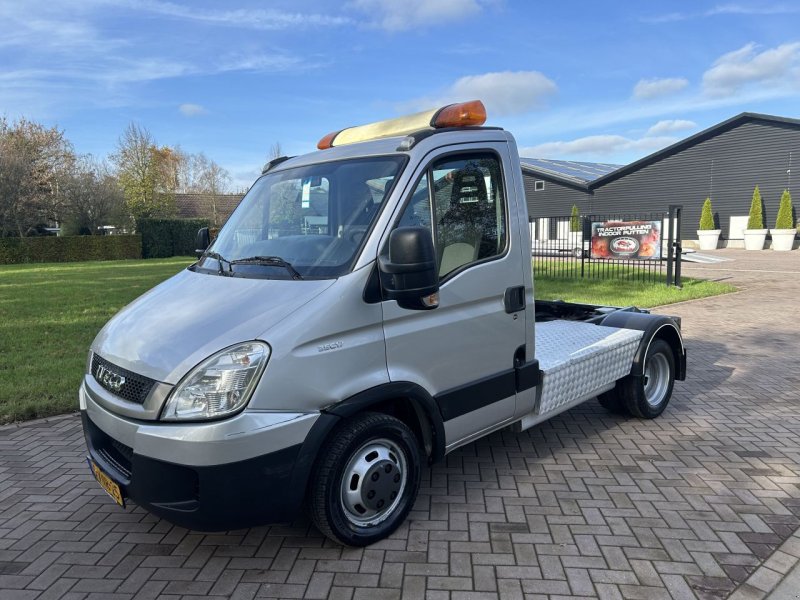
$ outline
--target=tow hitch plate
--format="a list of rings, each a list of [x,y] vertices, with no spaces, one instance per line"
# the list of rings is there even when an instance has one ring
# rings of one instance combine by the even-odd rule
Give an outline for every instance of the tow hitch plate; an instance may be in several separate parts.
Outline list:
[[[102,470],[92,459],[87,457],[90,468],[95,478],[100,485],[118,505],[124,507],[125,505],[119,485],[112,480],[109,476],[105,474]]]

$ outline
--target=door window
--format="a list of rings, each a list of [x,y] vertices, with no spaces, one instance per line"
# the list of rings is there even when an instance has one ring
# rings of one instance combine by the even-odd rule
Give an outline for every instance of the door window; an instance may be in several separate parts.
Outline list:
[[[507,240],[505,203],[500,162],[496,155],[487,153],[445,157],[433,163],[417,186],[399,221],[399,226],[424,226],[431,229],[436,247],[440,278],[444,279],[452,273],[469,265],[504,253]]]

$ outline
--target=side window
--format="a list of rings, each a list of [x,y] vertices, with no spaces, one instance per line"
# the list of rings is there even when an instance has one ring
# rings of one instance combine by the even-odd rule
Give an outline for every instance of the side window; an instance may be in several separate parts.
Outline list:
[[[488,153],[445,158],[432,164],[417,186],[397,226],[425,226],[432,230],[437,253],[440,278],[444,277],[465,265],[502,254],[506,246],[506,211],[501,169],[499,160],[495,155]]]

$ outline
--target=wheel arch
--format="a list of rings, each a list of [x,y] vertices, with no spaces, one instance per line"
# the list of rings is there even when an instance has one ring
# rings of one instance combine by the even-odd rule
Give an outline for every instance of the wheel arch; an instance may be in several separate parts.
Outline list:
[[[443,458],[445,453],[445,434],[443,421],[439,408],[432,396],[420,385],[409,382],[391,382],[363,391],[328,408],[324,412],[343,418],[348,418],[365,411],[379,412],[393,416],[406,423],[419,438],[428,457],[430,463],[437,462]]]
[[[685,381],[686,373],[686,351],[680,328],[680,318],[646,313],[622,312],[616,312],[610,314],[598,324],[606,326],[643,331],[643,335],[634,357],[632,366],[631,375],[639,376],[643,375],[646,355],[654,339],[663,339],[672,349],[675,366],[675,380]]]

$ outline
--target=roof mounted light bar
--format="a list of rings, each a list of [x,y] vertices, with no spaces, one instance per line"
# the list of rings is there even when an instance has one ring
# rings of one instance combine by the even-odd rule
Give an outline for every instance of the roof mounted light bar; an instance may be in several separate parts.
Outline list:
[[[324,136],[318,143],[317,148],[322,150],[337,146],[386,137],[405,135],[422,130],[461,127],[482,126],[485,122],[487,117],[485,107],[479,99],[467,102],[448,105],[441,108],[422,112],[397,118],[349,128],[332,132]]]

